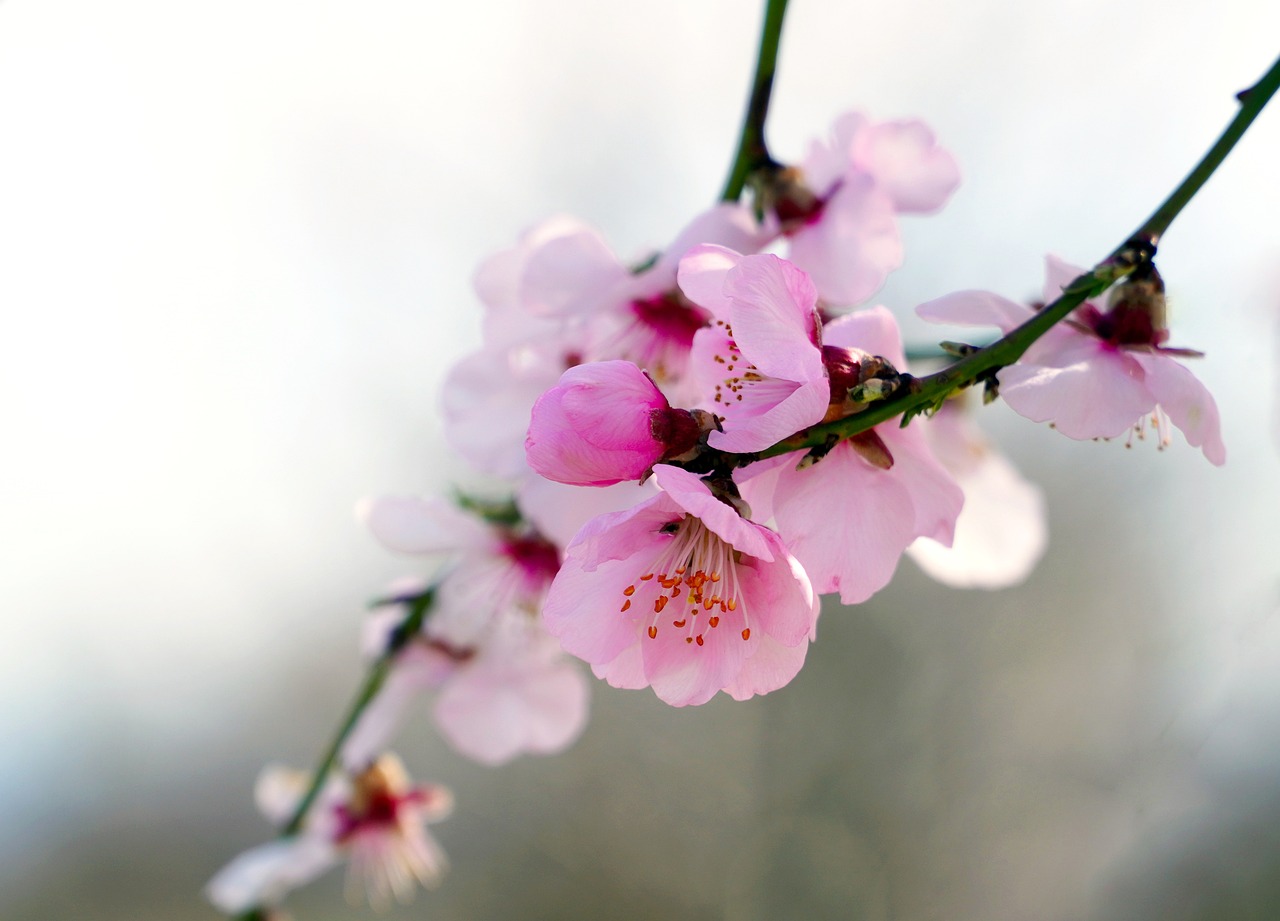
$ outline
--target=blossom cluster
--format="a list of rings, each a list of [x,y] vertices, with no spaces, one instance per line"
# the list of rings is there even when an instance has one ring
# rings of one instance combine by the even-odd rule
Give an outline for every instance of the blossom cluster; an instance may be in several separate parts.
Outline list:
[[[492,766],[522,754],[560,752],[579,736],[587,720],[589,684],[574,657],[615,688],[649,688],[671,706],[702,705],[722,691],[738,701],[776,690],[795,678],[817,633],[821,595],[862,603],[890,582],[903,554],[948,586],[996,589],[1026,578],[1047,541],[1042,496],[980,434],[961,391],[904,426],[895,418],[814,439],[814,426],[849,421],[916,386],[893,311],[870,300],[905,259],[898,219],[941,210],[960,183],[956,162],[919,120],[880,122],[849,113],[795,165],[769,164],[753,178],[754,206],[725,201],[699,214],[661,250],[625,261],[587,224],[563,215],[546,220],[480,265],[473,282],[484,307],[484,345],[450,370],[443,398],[447,437],[477,472],[503,483],[509,502],[385,496],[362,505],[360,517],[378,541],[393,552],[436,559],[435,570],[392,585],[368,618],[363,646],[382,683],[341,747],[338,776],[324,783],[299,829],[234,861],[210,884],[210,898],[229,912],[265,905],[348,854],[377,902],[407,895],[412,881],[434,881],[445,861],[423,825],[447,812],[447,790],[412,786],[386,748],[419,697],[430,696],[435,727],[460,754]],[[1216,465],[1226,460],[1213,399],[1180,361],[1196,353],[1167,346],[1162,281],[1152,265],[1084,304],[985,383],[1016,412],[1078,440],[1144,436],[1149,421],[1164,446],[1174,425]],[[927,321],[1014,330],[1038,309],[972,290],[940,298],[917,308]],[[1044,299],[1054,301],[1081,271],[1050,257]],[[290,813],[277,795],[263,809],[279,821]]]

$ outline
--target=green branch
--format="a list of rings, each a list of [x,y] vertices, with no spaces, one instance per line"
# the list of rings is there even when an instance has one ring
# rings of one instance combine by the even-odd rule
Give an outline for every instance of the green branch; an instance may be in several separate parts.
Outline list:
[[[868,405],[864,411],[840,420],[813,426],[763,451],[747,455],[724,455],[722,465],[729,467],[741,466],[766,458],[827,444],[832,437],[843,440],[899,415],[916,413],[940,404],[954,390],[969,385],[1018,360],[1035,341],[1087,299],[1104,293],[1110,286],[1152,259],[1159,239],[1225,159],[1266,104],[1280,88],[1280,60],[1276,61],[1258,83],[1238,95],[1241,107],[1223,133],[1182,182],[1122,246],[1117,248],[1091,271],[1074,279],[1057,299],[1002,338],[934,374],[912,380],[891,397]]]
[[[776,68],[778,48],[784,16],[788,0],[767,0],[765,15],[751,92],[744,117],[738,145],[730,172],[720,196],[721,201],[738,201],[749,175],[754,169],[773,162],[764,139],[764,125],[767,115]]]

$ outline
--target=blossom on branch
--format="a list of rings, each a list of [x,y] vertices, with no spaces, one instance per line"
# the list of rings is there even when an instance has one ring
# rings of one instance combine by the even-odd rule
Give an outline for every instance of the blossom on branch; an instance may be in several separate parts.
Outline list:
[[[920,121],[906,120],[875,123],[855,111],[837,118],[826,141],[814,141],[799,168],[782,170],[765,189],[765,199],[789,244],[788,258],[809,274],[826,302],[849,307],[863,302],[880,288],[888,274],[902,265],[903,251],[896,216],[903,213],[932,213],[943,207],[960,182],[959,170],[950,154],[938,146],[931,130]]]
[[[566,550],[564,563],[549,592],[543,616],[545,626],[569,652],[591,663],[596,674],[618,688],[652,687],[659,698],[675,706],[703,704],[721,690],[740,700],[786,685],[799,670],[816,629],[818,601],[803,570],[774,532],[750,521],[692,472],[659,464],[654,475],[663,492],[629,510],[603,515],[586,524]]]
[[[409,901],[416,885],[435,887],[448,864],[444,852],[424,826],[446,818],[452,810],[452,794],[441,785],[413,785],[400,760],[387,753],[350,776],[330,775],[310,809],[301,829],[295,834],[253,848],[237,856],[206,885],[205,894],[221,912],[236,915],[279,902],[288,892],[310,881],[345,859],[350,863],[346,890],[352,901],[363,893],[375,908],[387,908],[392,900]],[[293,814],[310,781],[309,774],[271,766],[261,774],[254,795],[263,814],[282,825]]]
[[[1163,286],[1152,266],[1149,275],[1112,287],[1109,301],[1089,300],[1031,345],[1017,363],[999,370],[999,394],[1012,409],[1032,421],[1052,423],[1059,432],[1073,439],[1114,438],[1126,433],[1143,438],[1149,417],[1161,448],[1171,442],[1170,423],[1181,430],[1189,444],[1200,449],[1215,466],[1225,463],[1226,453],[1220,434],[1219,414],[1213,396],[1177,358],[1197,356],[1196,352],[1164,346],[1168,336],[1163,317]],[[925,303],[916,312],[927,321],[957,325],[996,326],[1007,333],[1035,315],[1034,309],[984,291],[962,291]],[[1049,256],[1044,296],[1046,303],[1057,299],[1069,282],[1086,271]]]

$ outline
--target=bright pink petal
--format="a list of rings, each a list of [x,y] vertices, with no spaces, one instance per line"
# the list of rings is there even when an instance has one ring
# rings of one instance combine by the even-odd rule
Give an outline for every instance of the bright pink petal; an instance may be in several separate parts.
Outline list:
[[[999,371],[1000,395],[1015,412],[1035,422],[1051,422],[1062,434],[1075,439],[1110,438],[1122,434],[1155,406],[1155,400],[1146,387],[1142,368],[1130,355],[1095,340],[1096,348],[1091,355],[1072,354],[1076,362],[1060,367],[1016,364]]]
[[[957,164],[949,153],[937,146],[934,134],[924,123],[916,120],[904,120],[878,124],[859,134],[854,145],[854,161],[861,168],[873,175],[877,183],[886,189],[892,197],[897,211],[927,213],[939,210],[959,185],[960,176]]]
[[[645,672],[656,695],[666,703],[676,707],[698,705],[707,701],[730,682],[740,669],[743,661],[759,641],[756,637],[745,641],[727,627],[721,630],[707,629],[704,633],[704,645],[700,646],[687,642],[691,635],[689,631],[664,624],[657,629],[657,637],[640,640]]]
[[[881,305],[837,318],[826,325],[823,330],[824,344],[844,348],[856,348],[887,359],[900,371],[906,370],[907,366],[899,327],[892,313]]]
[[[1219,413],[1212,395],[1190,370],[1171,357],[1155,353],[1132,352],[1132,356],[1145,370],[1147,388],[1175,426],[1181,430],[1190,446],[1201,447],[1206,459],[1218,466],[1225,464],[1226,452],[1221,438]]]
[[[790,238],[789,258],[809,274],[824,300],[836,305],[849,306],[864,302],[882,285],[889,272],[902,265],[903,251],[891,197],[866,174],[855,174],[846,178],[827,203],[819,220],[796,231]]]
[[[660,455],[662,447],[655,442],[649,419],[650,411],[669,409],[668,402],[649,377],[630,361],[601,361],[577,366],[566,371],[555,389],[564,389],[563,409],[569,420],[585,439],[601,447],[613,450],[630,450],[653,451],[656,444]]]
[[[916,308],[917,315],[928,322],[962,326],[996,326],[1004,332],[1012,330],[1033,316],[1034,312],[1030,307],[1016,303],[991,292],[972,290],[967,290],[949,294],[922,304]]]

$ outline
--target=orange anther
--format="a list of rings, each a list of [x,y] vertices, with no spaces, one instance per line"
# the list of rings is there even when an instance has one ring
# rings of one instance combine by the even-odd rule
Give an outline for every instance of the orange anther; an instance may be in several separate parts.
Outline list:
[[[749,628],[744,628],[741,633],[742,638],[744,641],[750,639],[750,632],[751,632]]]
[[[699,634],[695,638],[697,646],[704,646],[704,639],[703,635]]]
[[[624,589],[623,594],[628,597],[634,594],[636,588],[634,584],[628,586]]]
[[[648,629],[648,636],[652,639],[656,639],[657,634],[657,630],[656,626],[650,626]]]
[[[631,606],[631,602],[628,598],[623,604],[620,609],[620,612],[626,612]]]
[[[713,628],[717,627],[720,619],[718,616],[713,616],[709,618],[709,625]]]
[[[669,600],[667,596],[663,595],[654,600],[654,609],[655,613],[661,613]]]

